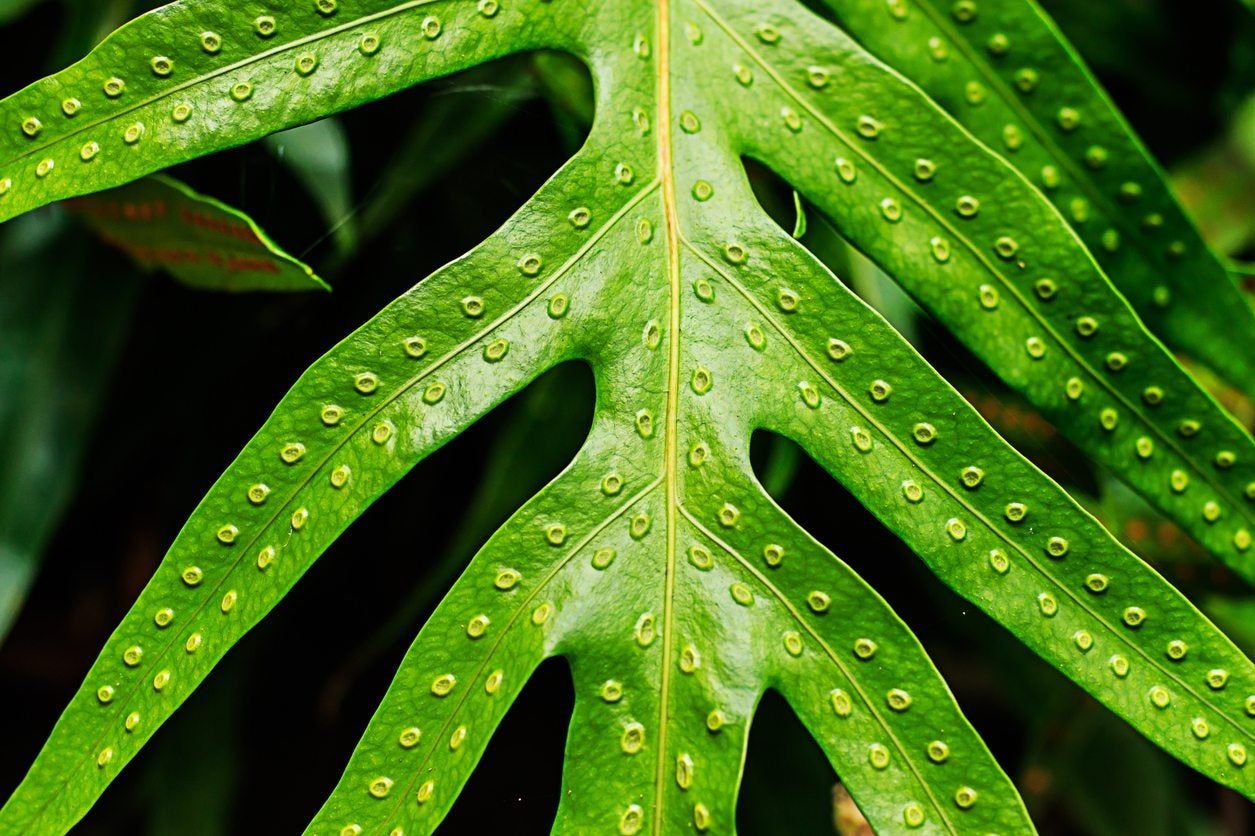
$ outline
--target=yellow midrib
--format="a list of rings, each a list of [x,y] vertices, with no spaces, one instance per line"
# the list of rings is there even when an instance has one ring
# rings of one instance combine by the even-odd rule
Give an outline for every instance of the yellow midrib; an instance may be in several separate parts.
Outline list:
[[[657,9],[657,160],[665,220],[669,293],[668,373],[664,462],[666,525],[666,561],[662,624],[661,675],[652,832],[661,835],[663,828],[663,800],[666,784],[665,778],[670,672],[673,639],[672,620],[678,511],[678,488],[677,483],[680,307],[680,245],[674,179],[672,171],[670,61],[670,0],[658,0]]]

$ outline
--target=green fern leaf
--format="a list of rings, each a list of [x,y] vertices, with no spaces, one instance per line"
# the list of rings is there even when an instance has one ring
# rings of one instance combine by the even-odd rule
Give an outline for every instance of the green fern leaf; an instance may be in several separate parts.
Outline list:
[[[52,201],[117,186],[196,155],[235,146],[501,55],[541,47],[545,40],[530,15],[506,6],[486,17],[471,3],[452,3],[447,0],[408,0],[398,3],[366,2],[311,1],[299,13],[282,3],[253,1],[245,3],[173,3],[132,21],[62,74],[38,81],[5,101],[5,112],[15,127],[0,134],[0,221]],[[477,19],[493,22],[481,40],[467,37]],[[455,39],[464,43],[450,52],[447,45]],[[151,37],[150,33],[169,33],[170,37]]]
[[[1255,501],[1255,454],[1249,434],[1208,397],[1145,330],[1053,208],[1016,171],[988,155],[972,154],[969,136],[958,125],[941,118],[913,88],[875,63],[844,58],[853,91],[877,91],[864,96],[827,94],[834,69],[814,64],[816,54],[835,60],[862,53],[838,31],[814,24],[794,26],[774,45],[739,36],[738,46],[765,78],[747,88],[743,97],[757,109],[793,114],[798,129],[786,144],[776,134],[780,125],[758,120],[744,139],[747,149],[797,185],[811,202],[832,217],[842,234],[875,260],[1010,385],[1019,390],[1075,443],[1126,481],[1248,581],[1255,580],[1255,551],[1251,551],[1252,505]]]
[[[1093,453],[1164,502],[1216,509],[1217,552],[1249,575],[1251,443],[1147,333],[1057,212],[1026,180],[838,30],[786,0],[377,2],[323,0],[279,13],[276,4],[189,2],[164,8],[122,29],[81,64],[0,104],[0,114],[33,113],[99,77],[126,82],[92,98],[101,131],[155,126],[107,167],[67,176],[52,160],[87,136],[61,122],[0,152],[11,185],[6,213],[105,186],[512,51],[546,47],[582,56],[596,79],[597,114],[586,145],[495,235],[405,294],[310,367],[196,510],[140,598],[108,642],[35,764],[0,814],[5,830],[60,833],[75,822],[229,648],[268,612],[337,535],[417,462],[551,366],[576,359],[593,367],[598,393],[592,430],[574,462],[491,537],[423,628],[311,833],[431,833],[449,809],[506,710],[543,658],[568,658],[577,687],[557,829],[564,832],[731,832],[749,725],[760,695],[772,688],[792,704],[877,831],[1033,832],[1017,793],[962,714],[918,642],[882,599],[771,501],[749,467],[749,433],[761,427],[795,440],[901,537],[949,584],[1166,751],[1254,799],[1255,667],[1211,622],[1011,448],[881,319],[757,207],[739,156],[763,159]],[[173,68],[139,59],[178,32],[184,40],[164,48]],[[179,102],[195,103],[186,121],[170,119]],[[1101,327],[1078,335],[1074,323],[1089,316]]]
[[[1163,173],[1084,64],[1035,0],[984,0],[978,4],[915,0],[879,4],[853,0],[825,0],[844,26],[870,50],[916,82],[976,136],[997,150],[1051,199],[1148,326],[1172,346],[1208,364],[1244,391],[1255,391],[1255,310],[1243,300],[1220,259],[1210,250],[1173,195]]]

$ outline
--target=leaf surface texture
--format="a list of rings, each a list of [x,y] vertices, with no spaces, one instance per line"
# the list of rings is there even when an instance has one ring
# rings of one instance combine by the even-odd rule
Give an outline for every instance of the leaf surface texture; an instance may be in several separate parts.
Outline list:
[[[81,64],[0,104],[3,113],[47,113],[48,131],[0,138],[0,176],[11,177],[4,213],[110,185],[508,53],[544,47],[574,53],[592,68],[597,112],[586,145],[485,243],[417,285],[312,365],[203,501],[104,650],[0,821],[15,830],[55,833],[71,825],[238,638],[268,612],[345,526],[425,456],[556,363],[577,359],[593,367],[598,394],[592,430],[574,461],[488,540],[416,639],[340,782],[309,828],[312,833],[429,833],[439,824],[527,676],[547,657],[566,656],[577,688],[557,830],[568,832],[731,832],[749,722],[764,690],[778,690],[806,725],[879,832],[1032,832],[1024,806],[904,622],[840,559],[804,533],[761,489],[749,464],[749,434],[762,427],[794,439],[912,547],[943,580],[1163,748],[1219,782],[1255,795],[1247,753],[1255,744],[1255,674],[1249,660],[1177,592],[999,438],[905,341],[757,206],[740,159],[754,156],[776,171],[1079,444],[1182,520],[1222,559],[1251,577],[1252,441],[1173,361],[1115,290],[1063,217],[1027,179],[841,30],[785,0],[370,2],[186,4],[165,7],[122,29]],[[87,175],[64,174],[90,131],[115,132],[145,122],[137,153],[107,148]],[[92,106],[69,120],[50,111],[81,85]],[[163,39],[174,70],[164,76],[141,53]]]

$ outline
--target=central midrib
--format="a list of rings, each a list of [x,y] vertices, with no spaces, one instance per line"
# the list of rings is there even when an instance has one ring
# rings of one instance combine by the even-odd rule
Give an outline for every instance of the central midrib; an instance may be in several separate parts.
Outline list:
[[[662,834],[670,675],[673,637],[672,608],[675,582],[676,548],[678,517],[678,489],[677,482],[680,308],[680,240],[676,207],[671,140],[672,128],[670,73],[670,0],[657,0],[657,160],[666,229],[666,237],[669,296],[668,370],[664,462],[666,533],[665,585],[662,618],[662,637],[658,734],[655,759],[654,805],[651,830],[655,834]]]

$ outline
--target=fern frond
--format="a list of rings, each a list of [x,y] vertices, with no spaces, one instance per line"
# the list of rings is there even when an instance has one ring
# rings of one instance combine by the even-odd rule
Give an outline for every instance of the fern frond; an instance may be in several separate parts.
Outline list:
[[[965,720],[917,641],[879,597],[768,500],[749,466],[749,435],[762,427],[793,438],[914,549],[936,574],[1161,747],[1213,779],[1255,799],[1255,666],[1197,610],[1009,446],[885,323],[761,211],[748,186],[741,155],[763,159],[1084,448],[1160,504],[1235,569],[1250,579],[1254,445],[1148,333],[1054,205],[912,85],[836,28],[786,0],[374,2],[323,0],[278,14],[267,4],[187,0],[126,26],[82,64],[0,104],[0,116],[39,109],[94,74],[134,78],[143,49],[161,33],[218,30],[249,46],[248,58],[169,53],[193,75],[179,83],[154,62],[135,99],[109,105],[103,126],[164,115],[173,95],[204,95],[193,112],[215,116],[216,133],[191,120],[184,140],[165,124],[94,176],[30,170],[83,135],[65,123],[10,144],[0,170],[17,165],[6,213],[122,181],[511,51],[554,46],[585,59],[595,80],[596,117],[586,145],[495,236],[404,295],[310,368],[197,509],[138,602],[111,639],[25,780],[0,814],[5,829],[56,833],[70,827],[234,642],[264,616],[340,531],[422,458],[548,368],[571,359],[590,364],[598,386],[593,427],[577,459],[487,542],[421,633],[312,832],[428,833],[439,824],[513,698],[543,658],[568,658],[578,688],[558,830],[731,831],[747,731],[761,695],[775,689],[792,704],[878,830],[1032,832],[1018,794]]]
[[[909,77],[989,147],[996,149],[1051,200],[1148,327],[1172,346],[1209,365],[1245,392],[1255,389],[1255,310],[1248,304],[1175,198],[1164,174],[1080,58],[1036,0],[991,0],[967,5],[918,0],[879,4],[850,0],[824,0],[846,29],[871,51]]]

